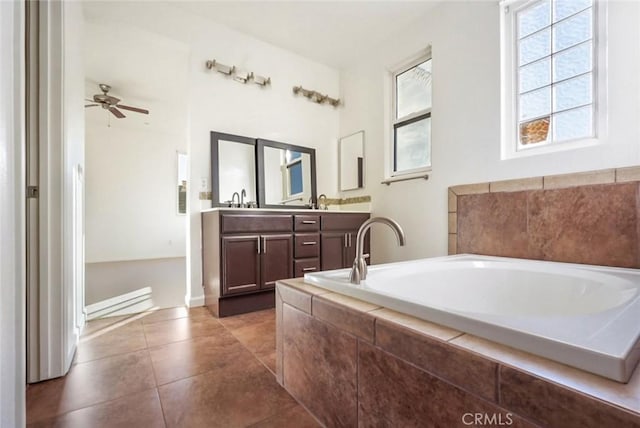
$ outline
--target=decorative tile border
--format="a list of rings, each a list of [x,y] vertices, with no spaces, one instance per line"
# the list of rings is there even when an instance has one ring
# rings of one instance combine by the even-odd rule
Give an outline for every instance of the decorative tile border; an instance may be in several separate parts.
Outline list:
[[[458,197],[468,195],[495,193],[559,189],[595,185],[633,182],[640,181],[640,166],[611,169],[598,170],[583,172],[516,179],[451,186],[448,191],[448,254],[457,254],[458,230],[457,226],[458,202]]]

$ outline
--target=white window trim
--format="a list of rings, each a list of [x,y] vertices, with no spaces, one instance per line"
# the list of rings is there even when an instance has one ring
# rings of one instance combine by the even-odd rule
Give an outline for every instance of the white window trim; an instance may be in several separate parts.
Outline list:
[[[501,39],[501,159],[504,160],[578,149],[597,145],[606,141],[608,120],[607,111],[607,27],[607,1],[594,0],[593,10],[594,16],[593,39],[594,47],[593,54],[594,68],[593,72],[594,96],[594,137],[573,140],[561,142],[540,144],[524,148],[518,148],[517,94],[515,90],[517,83],[516,44],[514,38],[516,31],[515,15],[518,10],[532,5],[541,0],[503,0],[499,4]]]
[[[398,64],[388,69],[386,80],[390,86],[390,96],[391,102],[388,107],[388,123],[386,127],[388,131],[387,160],[385,170],[385,179],[387,180],[396,177],[402,177],[409,176],[432,171],[432,165],[424,167],[400,171],[394,171],[395,144],[394,125],[400,121],[396,119],[397,100],[396,93],[396,76],[428,60],[432,59],[432,50],[430,45],[427,48]],[[402,121],[417,117],[423,114],[432,112],[433,106],[433,94],[432,97],[432,107],[411,114],[403,118]],[[433,120],[431,123],[431,137],[433,134]],[[432,139],[430,142],[430,152],[432,149]]]

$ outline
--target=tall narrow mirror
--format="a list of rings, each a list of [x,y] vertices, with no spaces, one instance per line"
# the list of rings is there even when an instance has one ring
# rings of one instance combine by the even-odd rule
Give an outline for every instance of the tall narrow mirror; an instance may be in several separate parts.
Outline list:
[[[266,140],[258,140],[258,162],[260,182],[259,194],[261,207],[271,207],[275,208],[308,206],[310,200],[315,201],[316,193],[315,150],[310,148]]]
[[[231,202],[239,204],[241,198],[245,205],[257,202],[256,146],[256,141],[250,138],[234,135],[215,132],[211,132],[211,150],[212,202],[213,206],[230,206]]]
[[[364,187],[364,131],[360,131],[351,135],[341,138],[339,142],[339,174],[340,190],[342,191],[359,189]]]

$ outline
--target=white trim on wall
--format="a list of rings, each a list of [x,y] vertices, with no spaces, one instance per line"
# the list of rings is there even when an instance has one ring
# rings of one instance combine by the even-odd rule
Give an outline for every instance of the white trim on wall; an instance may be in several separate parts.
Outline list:
[[[25,425],[25,364],[26,356],[25,333],[25,192],[25,121],[24,117],[25,103],[25,63],[24,59],[25,11],[23,2],[0,2],[0,60],[3,66],[0,72],[0,201],[0,237],[0,322],[0,427],[16,427]]]

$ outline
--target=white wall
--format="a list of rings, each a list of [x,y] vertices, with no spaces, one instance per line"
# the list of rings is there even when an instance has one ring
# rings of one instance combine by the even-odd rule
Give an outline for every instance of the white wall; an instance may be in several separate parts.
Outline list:
[[[0,428],[10,428],[24,426],[25,422],[25,288],[25,206],[24,189],[25,185],[24,116],[24,5],[18,2],[0,2],[0,60],[4,66],[0,70],[0,202],[0,237],[0,335]]]
[[[442,255],[447,253],[447,187],[451,185],[616,167],[640,164],[639,126],[640,106],[640,2],[609,1],[608,63],[609,99],[609,133],[598,146],[557,153],[500,161],[500,45],[499,10],[497,2],[447,2],[437,6],[387,43],[379,46],[377,53],[353,67],[342,71],[341,82],[345,105],[341,112],[340,135],[347,135],[364,128],[366,149],[366,186],[363,191],[343,192],[343,196],[371,194],[373,214],[389,216],[397,220],[407,232],[407,246],[397,249],[392,232],[374,228],[372,250],[374,263]],[[390,93],[389,69],[429,45],[433,48],[433,95],[432,152],[433,171],[428,181],[418,180],[382,185],[387,151]]]

